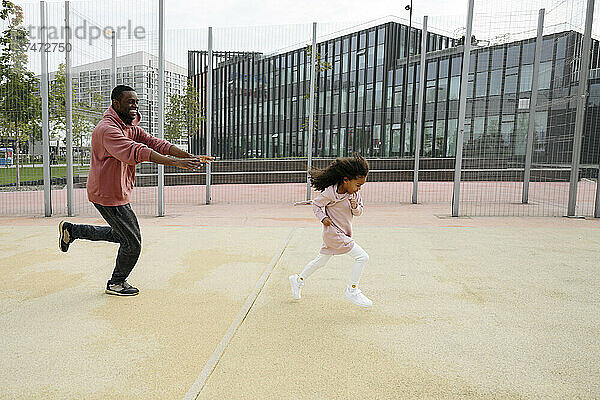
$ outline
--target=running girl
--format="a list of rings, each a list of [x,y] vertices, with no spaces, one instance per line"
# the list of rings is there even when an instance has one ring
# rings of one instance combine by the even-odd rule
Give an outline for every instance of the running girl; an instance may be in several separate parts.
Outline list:
[[[364,267],[369,259],[368,255],[352,238],[352,217],[361,215],[363,211],[363,204],[359,191],[366,180],[369,169],[369,165],[366,159],[355,153],[353,157],[339,158],[334,161],[325,169],[312,168],[311,173],[311,185],[321,193],[311,203],[315,214],[323,225],[323,244],[317,257],[308,263],[302,272],[289,277],[293,299],[301,299],[301,290],[307,278],[318,269],[326,265],[333,255],[349,254],[354,260],[349,281],[344,294],[344,298],[359,306],[370,307],[373,302],[365,296],[358,287],[359,281]]]

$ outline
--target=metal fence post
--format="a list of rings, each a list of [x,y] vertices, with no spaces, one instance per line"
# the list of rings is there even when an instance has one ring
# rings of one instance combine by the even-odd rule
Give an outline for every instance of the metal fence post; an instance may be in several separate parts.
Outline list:
[[[210,156],[212,151],[211,147],[212,145],[212,84],[213,62],[213,46],[212,27],[208,27],[208,61],[206,91],[206,155]],[[206,163],[206,203],[207,205],[211,203],[211,163]]]
[[[116,32],[112,31],[111,44],[111,91],[117,84],[117,41]]]
[[[44,209],[46,217],[50,217],[52,213],[51,200],[51,185],[50,164],[49,141],[49,98],[48,75],[48,60],[46,51],[41,51],[41,84],[42,112],[42,126],[43,148],[43,168],[44,190]],[[41,48],[46,49],[47,33],[48,31],[47,24],[46,1],[40,1],[40,18]]]
[[[427,23],[428,17],[424,15],[423,22],[421,48],[421,58],[420,79],[418,99],[418,113],[417,126],[415,134],[415,151],[413,183],[412,203],[417,205],[418,199],[418,191],[419,169],[421,142],[423,122],[425,87],[426,54],[427,48]]]
[[[596,218],[600,218],[600,167],[599,165],[598,171],[598,175],[596,183],[596,191],[595,202],[594,217]]]
[[[312,166],[313,135],[314,131],[314,108],[316,88],[317,65],[316,47],[317,23],[313,22],[313,27],[310,70],[311,70],[310,79],[309,101],[308,124],[307,151],[307,194],[306,199],[311,200],[311,190],[310,173]]]
[[[165,115],[165,70],[164,41],[164,0],[159,0],[159,20],[158,43],[158,97],[157,101],[158,111],[158,138],[163,139],[164,137]],[[158,216],[161,217],[165,215],[164,186],[164,165],[160,164],[158,166],[158,189],[157,187]],[[115,66],[115,72],[116,70],[116,53],[113,49],[113,54]]]
[[[70,48],[71,46],[70,7],[70,2],[65,0],[65,119],[66,141],[66,168],[67,190],[67,213],[70,217],[74,215],[73,192],[73,148],[72,125],[72,90],[71,69],[72,65]]]
[[[587,0],[586,22],[580,60],[579,81],[576,114],[574,139],[573,140],[573,147],[568,204],[567,216],[575,216],[577,193],[577,187],[579,179],[579,169],[581,152],[582,138],[588,88],[588,82],[590,62],[591,42],[591,36],[594,8],[594,0]]]
[[[406,52],[403,79],[401,118],[402,123],[401,134],[401,141],[400,145],[404,152],[408,151],[410,154],[410,140],[408,149],[403,149],[406,142],[407,127],[410,134],[413,135],[413,125],[411,120],[411,116],[407,115],[406,111],[408,98],[408,79],[409,75],[408,72],[410,63],[409,63],[411,52],[411,37],[412,25],[413,1],[411,0],[409,5],[404,8],[409,11],[409,24],[406,36],[405,46]]]
[[[466,106],[469,68],[473,17],[474,0],[468,0],[468,7],[466,31],[464,41],[460,91],[458,129],[456,145],[456,152],[454,182],[452,204],[452,217],[459,217],[460,188],[462,164],[462,159]]]
[[[529,123],[527,139],[525,165],[523,181],[522,203],[528,203],[529,199],[529,187],[531,175],[531,171],[533,147],[533,143],[535,127],[535,119],[539,84],[538,80],[541,55],[541,48],[543,44],[543,32],[545,9],[540,9],[539,12],[536,43],[533,70],[531,95],[529,107]]]

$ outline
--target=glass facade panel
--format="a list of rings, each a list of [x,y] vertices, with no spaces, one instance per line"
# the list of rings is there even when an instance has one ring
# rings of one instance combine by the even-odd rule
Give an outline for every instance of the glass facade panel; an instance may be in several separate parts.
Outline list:
[[[520,88],[520,92],[524,92],[531,91],[532,84],[533,70],[533,65],[523,65],[521,69]]]
[[[441,60],[439,64],[439,77],[440,79],[445,78],[448,76],[449,68],[449,60],[447,59],[443,59],[445,60]]]
[[[549,62],[540,63],[538,85],[539,83],[539,90],[550,89],[551,80],[552,74],[552,61],[547,61]],[[559,73],[558,69],[556,73]],[[562,67],[561,70],[562,72]]]
[[[529,113],[519,113],[517,117],[516,124],[516,128],[514,138],[514,155],[525,155],[527,136],[528,127],[529,121]]]
[[[456,56],[452,58],[451,67],[451,76],[459,76],[461,75],[462,67],[462,56]]]
[[[517,89],[517,75],[511,75],[505,77],[505,81],[504,92],[505,94],[512,93],[516,93]]]
[[[404,154],[405,156],[409,156],[414,155],[414,142],[412,139],[412,134],[415,130],[409,125],[411,124],[405,124],[404,146]]]
[[[503,120],[501,128],[501,143],[504,148],[507,149],[511,146],[512,138],[514,134],[514,121],[510,121],[504,122],[504,120]]]
[[[556,49],[556,59],[562,59],[566,57],[567,38],[564,36],[557,38]]]
[[[488,69],[489,63],[489,54],[486,50],[485,52],[479,52],[477,59],[477,71],[483,71]]]
[[[472,138],[474,141],[479,140],[480,137],[483,136],[485,127],[485,117],[475,117],[473,121],[473,133]]]
[[[521,64],[533,64],[534,60],[535,52],[535,47],[536,43],[534,42],[523,43],[522,54],[522,59]]]
[[[438,82],[438,91],[437,102],[440,103],[445,102],[448,97],[448,81],[445,79],[443,79]]]
[[[533,152],[538,154],[543,153],[546,151],[548,137],[547,136],[548,111],[543,111],[541,112],[536,112],[535,116],[534,141]]]
[[[504,48],[499,48],[501,49],[495,49],[492,53],[492,69],[499,69],[503,68],[504,62]]]
[[[553,59],[552,55],[553,57],[554,45],[554,40],[552,39],[544,39],[542,44],[541,57],[541,62],[545,62]]]
[[[487,90],[487,83],[488,73],[486,72],[479,72],[481,73],[477,73],[476,88],[476,94],[475,92],[476,97],[481,97],[486,96]]]
[[[371,156],[384,157],[413,156],[418,100],[419,61],[411,63],[406,99],[402,98],[404,86],[401,34],[405,27],[390,23],[321,43],[318,47],[324,61],[333,66],[319,71],[315,106],[317,126],[316,146],[319,155],[328,156],[348,155],[355,150]],[[218,138],[215,148],[223,158],[258,156],[263,155],[288,157],[304,154],[309,87],[304,50],[294,50],[285,54],[263,57],[258,61],[237,54],[235,60],[218,65],[215,73],[214,128]],[[472,48],[472,62],[467,84],[467,113],[465,123],[465,151],[475,154],[485,154],[500,145],[505,155],[518,163],[524,153],[535,44],[533,38],[524,41]],[[577,35],[569,32],[546,36],[544,43],[544,61],[540,64],[538,101],[534,150],[537,158],[556,151],[558,138],[573,130],[574,118],[564,110],[575,104],[557,100],[576,94],[576,86],[572,82],[576,77],[579,45],[567,45]],[[462,56],[459,47],[428,56],[424,98],[425,103],[421,150],[426,157],[448,157],[455,153]],[[428,40],[430,50],[440,49],[448,44],[447,38],[430,33]],[[100,82],[102,77],[99,71],[94,77]],[[203,82],[201,74],[195,82]],[[90,81],[89,76],[78,78]]]
[[[402,135],[401,125],[399,124],[395,124],[391,126],[392,138],[392,155],[396,155],[396,156],[400,155],[400,150]]]
[[[428,80],[435,80],[437,76],[437,61],[431,61],[427,63],[427,67],[426,78]]]
[[[423,143],[422,154],[423,157],[432,157],[433,135],[433,121],[426,121],[424,125]]]
[[[449,99],[451,100],[459,100],[460,88],[460,76],[454,76],[450,78],[450,82]]]
[[[458,119],[449,119],[448,122],[447,144],[446,153],[446,157],[452,157],[456,155],[456,140],[458,128]]]
[[[499,95],[501,94],[502,80],[502,70],[493,70],[490,74],[490,79],[489,94],[490,96]]]
[[[446,120],[438,120],[436,123],[435,137],[434,142],[435,146],[434,155],[436,157],[444,157],[444,146],[445,134]]]
[[[507,68],[514,67],[518,66],[520,61],[520,45],[513,45],[508,47],[506,59],[506,66]]]

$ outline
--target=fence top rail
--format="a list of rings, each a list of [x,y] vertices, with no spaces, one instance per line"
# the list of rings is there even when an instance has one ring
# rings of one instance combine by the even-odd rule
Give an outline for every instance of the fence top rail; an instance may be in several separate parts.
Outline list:
[[[211,171],[211,175],[247,175],[270,174],[306,174],[307,170],[296,170],[294,171],[225,171],[219,172]],[[522,168],[466,168],[461,170],[464,172],[500,172],[507,171],[512,172],[525,170]],[[369,173],[386,173],[409,172],[413,172],[413,169],[388,169],[386,170],[370,170]],[[535,167],[531,171],[570,171],[570,168],[559,168]],[[167,173],[166,171],[165,176],[169,175],[170,176],[193,175],[203,174],[206,172],[185,172]],[[419,172],[454,172],[454,169],[420,169]],[[136,173],[136,176],[140,177],[151,176],[157,176],[157,173]]]

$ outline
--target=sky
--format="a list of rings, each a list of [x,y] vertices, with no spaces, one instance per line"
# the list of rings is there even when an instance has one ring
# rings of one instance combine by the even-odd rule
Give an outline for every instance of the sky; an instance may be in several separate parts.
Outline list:
[[[319,22],[363,22],[377,19],[391,15],[408,19],[408,12],[404,7],[412,2],[408,0],[376,0],[368,3],[363,0],[224,0],[215,1],[165,0],[165,18],[167,27],[171,29],[236,26],[274,25]],[[573,15],[572,10],[577,9],[582,12],[585,6],[585,0],[505,0],[501,2],[490,0],[475,0],[475,14],[513,13],[517,14],[527,11],[534,11],[542,7],[549,11],[554,10],[561,13],[563,17],[581,21],[578,15]],[[414,19],[421,20],[423,15],[436,16],[466,16],[467,0],[432,0],[422,1],[414,0],[413,5]],[[71,2],[76,3],[102,4],[111,8],[120,7],[130,13],[142,12],[143,4],[158,4],[157,0],[152,1],[140,0],[125,1],[121,0],[93,0],[85,2]],[[36,4],[39,2],[27,0],[23,1],[12,0],[19,4]],[[596,1],[597,21],[600,4]],[[64,3],[61,1],[48,1],[48,3]]]
[[[335,36],[389,20],[407,23],[409,13],[404,8],[411,0],[382,0],[367,2],[363,0],[223,0],[213,1],[165,0],[166,55],[169,60],[185,66],[187,49],[206,49],[208,25],[213,27],[215,49],[257,51],[268,53],[283,51],[310,42],[311,22],[317,22],[319,39],[327,38],[327,34]],[[537,24],[537,10],[543,6],[546,10],[546,30],[584,29],[585,0],[505,0],[501,2],[490,0],[475,0],[474,32],[478,38],[494,41],[506,41],[534,37]],[[157,54],[157,30],[158,0],[95,0],[86,2],[78,1],[70,2],[73,13],[72,23],[81,25],[83,20],[103,27],[112,24],[124,27],[129,21],[145,28],[146,41],[120,41],[119,55],[142,49]],[[468,0],[429,0],[425,1],[413,1],[413,26],[420,26],[424,15],[429,15],[429,28],[450,36],[459,37],[464,31]],[[73,65],[110,57],[110,41],[101,39],[93,42],[77,42]],[[30,24],[39,26],[39,2],[12,0],[23,6]],[[48,1],[50,24],[61,25],[63,20],[62,2]],[[600,0],[596,4],[594,34],[600,38]],[[61,58],[61,54],[50,54],[50,70]]]

